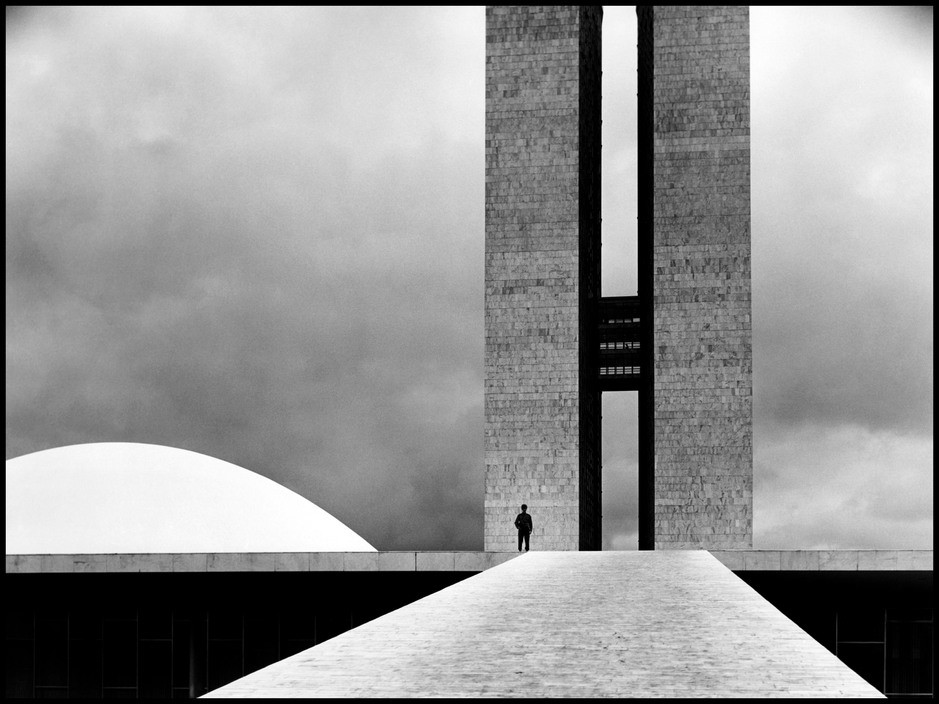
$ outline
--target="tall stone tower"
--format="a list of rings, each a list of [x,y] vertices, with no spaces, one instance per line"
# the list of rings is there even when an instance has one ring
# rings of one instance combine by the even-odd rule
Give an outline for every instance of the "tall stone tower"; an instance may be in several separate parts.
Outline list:
[[[486,227],[485,550],[515,550],[514,515],[527,502],[535,517],[534,548],[552,550],[600,549],[601,537],[600,393],[637,390],[639,397],[639,547],[644,549],[750,547],[752,543],[752,368],[750,315],[749,112],[749,29],[747,7],[639,7],[639,291],[636,297],[601,298],[599,285],[600,47],[602,11],[598,6],[487,7],[486,104]]]
[[[653,401],[639,413],[651,414],[652,422],[641,442],[652,445],[654,481],[654,548],[740,548],[752,546],[752,355],[751,348],[749,22],[748,7],[692,6],[638,7],[640,188],[639,199],[639,297],[651,318],[651,340],[642,342],[651,357]]]
[[[592,377],[592,315],[599,298],[601,7],[568,6],[499,6],[486,9],[486,41],[485,450],[485,550],[515,550],[517,533],[512,524],[521,503],[528,503],[534,516],[537,549],[564,550],[600,548],[600,395]]]

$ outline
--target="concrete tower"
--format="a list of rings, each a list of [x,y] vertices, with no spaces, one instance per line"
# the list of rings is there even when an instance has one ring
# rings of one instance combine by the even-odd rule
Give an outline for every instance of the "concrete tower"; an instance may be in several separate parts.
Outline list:
[[[576,6],[508,7],[487,7],[486,108],[486,225],[485,550],[515,550],[514,516],[524,502],[535,516],[534,546],[543,550],[599,550],[601,541],[600,394],[604,391],[639,391],[639,536],[642,549],[750,547],[752,543],[752,367],[750,317],[749,112],[748,8],[704,7],[639,7],[639,292],[635,297],[601,298],[599,262],[601,8]]]
[[[639,296],[652,326],[644,331],[643,347],[652,359],[652,403],[640,409],[646,462],[639,472],[654,472],[654,548],[743,548],[752,546],[752,354],[751,349],[749,24],[748,7],[690,6],[638,7],[640,150],[639,175],[640,273]],[[653,469],[648,466],[648,454],[654,454]]]
[[[600,547],[600,397],[592,376],[592,314],[599,300],[600,128],[601,7],[553,6],[503,6],[486,8],[486,52],[485,437],[485,550],[515,549],[517,535],[512,523],[521,503],[527,503],[535,517],[534,537],[538,549],[561,550],[596,549]]]

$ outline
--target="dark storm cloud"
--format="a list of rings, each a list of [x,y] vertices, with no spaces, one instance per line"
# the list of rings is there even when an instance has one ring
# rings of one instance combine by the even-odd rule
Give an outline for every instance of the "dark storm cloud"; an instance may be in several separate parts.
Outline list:
[[[481,490],[482,236],[481,115],[467,114],[447,74],[454,63],[483,60],[477,36],[446,30],[447,16],[406,11],[264,13],[137,10],[63,10],[21,30],[9,54],[7,194],[7,457],[69,443],[121,440],[167,444],[210,454],[265,474],[308,496],[383,549],[429,546],[481,547]],[[416,62],[422,51],[448,44],[442,64]],[[481,73],[476,85],[460,85],[471,105],[481,104]],[[341,25],[348,43],[328,42]]]

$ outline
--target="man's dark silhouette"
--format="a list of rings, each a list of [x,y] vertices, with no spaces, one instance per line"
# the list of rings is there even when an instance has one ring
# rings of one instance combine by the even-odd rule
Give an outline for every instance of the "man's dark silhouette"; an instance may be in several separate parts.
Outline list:
[[[533,528],[533,524],[531,516],[527,512],[527,505],[521,504],[521,512],[516,518],[514,523],[518,531],[518,551],[522,552],[522,544],[524,538],[525,551],[529,551],[529,538]]]

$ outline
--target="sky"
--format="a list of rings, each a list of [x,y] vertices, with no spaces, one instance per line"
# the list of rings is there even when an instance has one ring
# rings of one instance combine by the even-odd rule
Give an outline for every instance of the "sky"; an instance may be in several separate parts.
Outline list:
[[[434,8],[85,8],[6,9],[6,458],[69,444],[118,441],[162,444],[210,455],[269,477],[313,501],[381,550],[483,549],[484,10],[480,7]],[[754,548],[932,548],[933,382],[933,141],[932,8],[753,8],[751,12],[752,287],[754,371]],[[636,294],[635,8],[606,7],[603,39],[603,295]],[[635,549],[637,445],[635,393],[604,394],[604,549]]]

